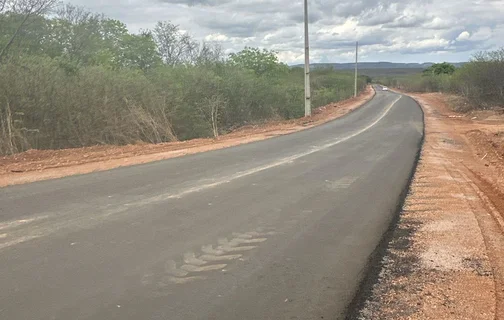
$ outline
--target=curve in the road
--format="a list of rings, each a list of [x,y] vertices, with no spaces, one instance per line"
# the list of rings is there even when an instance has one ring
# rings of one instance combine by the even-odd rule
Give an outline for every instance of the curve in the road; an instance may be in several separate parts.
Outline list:
[[[304,131],[242,146],[153,163],[91,174],[4,188],[0,197],[0,318],[15,319],[312,319],[341,317],[356,291],[366,269],[366,263],[396,213],[396,206],[412,172],[422,137],[422,111],[412,99],[390,92],[378,92],[370,102],[341,119]]]

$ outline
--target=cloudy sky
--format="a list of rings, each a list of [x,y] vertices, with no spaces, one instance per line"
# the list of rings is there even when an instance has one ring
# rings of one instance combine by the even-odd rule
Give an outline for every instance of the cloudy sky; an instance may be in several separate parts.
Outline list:
[[[310,14],[311,62],[349,62],[353,60],[355,40],[361,43],[361,56],[363,61],[417,62],[467,61],[474,52],[504,47],[504,0],[321,0],[309,0]],[[221,43],[228,53],[237,51],[246,46],[261,47],[278,51],[281,60],[290,64],[303,62],[303,2],[298,0],[68,0],[67,1],[125,22],[131,32],[151,28],[158,20],[169,20],[198,39]]]

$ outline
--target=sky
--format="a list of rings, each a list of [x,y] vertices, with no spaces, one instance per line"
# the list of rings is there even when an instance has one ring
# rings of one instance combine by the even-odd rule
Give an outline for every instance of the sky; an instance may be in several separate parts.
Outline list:
[[[421,62],[455,62],[466,61],[477,52],[497,49],[504,46],[504,0],[385,0],[381,1],[367,0],[309,0],[311,62],[350,62],[354,60],[355,41],[360,41],[360,61]],[[290,64],[302,63],[304,59],[303,1],[295,0],[69,0],[68,2],[125,22],[131,32],[152,28],[157,21],[170,21],[200,41],[217,42],[229,53],[238,51],[247,46],[276,50],[281,61]]]

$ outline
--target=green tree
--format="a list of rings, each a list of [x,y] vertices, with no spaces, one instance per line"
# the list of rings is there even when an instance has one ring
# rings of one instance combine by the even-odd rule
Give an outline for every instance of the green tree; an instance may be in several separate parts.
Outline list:
[[[254,71],[258,75],[260,76],[268,74],[270,75],[279,73],[283,74],[288,71],[288,67],[284,64],[279,61],[275,51],[266,50],[266,49],[261,50],[257,48],[245,47],[245,49],[237,53],[230,54],[229,59],[230,63],[237,66]]]
[[[57,17],[50,21],[50,29],[46,37],[47,47],[46,53],[52,57],[59,57],[62,64],[69,70],[75,70],[82,66],[101,65],[114,69],[121,68],[132,68],[146,71],[160,63],[160,58],[157,52],[157,48],[150,31],[145,31],[138,34],[132,34],[128,33],[126,25],[120,21],[106,18],[101,15],[91,13],[80,7],[67,4],[57,10]]]
[[[127,34],[122,38],[120,44],[121,48],[120,55],[120,62],[121,66],[131,68],[137,68],[146,71],[161,64],[161,59],[157,51],[156,45],[150,33],[148,32],[144,32],[138,35]]]
[[[2,30],[0,38],[0,63],[6,57],[12,47],[19,38],[22,38],[22,33],[30,23],[48,12],[52,9],[57,0],[3,0],[0,3],[0,30]],[[17,19],[8,19],[14,15]],[[4,31],[8,29],[8,33]]]
[[[456,69],[455,66],[449,63],[445,62],[442,63],[434,64],[428,68],[423,71],[424,76],[425,75],[437,75],[446,74],[450,75],[454,73]]]
[[[51,57],[64,57],[65,60],[74,65],[88,65],[93,64],[96,54],[102,46],[102,38],[100,32],[102,16],[88,12],[84,8],[68,4],[58,8],[56,18],[52,19],[50,24],[51,28],[48,39],[49,52]]]
[[[111,19],[102,19],[100,22],[100,26],[99,30],[100,36],[99,46],[95,52],[92,60],[93,64],[105,66],[113,68],[119,68],[124,66],[123,62],[121,58],[123,47],[123,41],[129,35],[125,24],[117,20]]]
[[[25,24],[19,32],[6,51],[4,57],[10,56],[13,57],[25,54],[39,54],[44,46],[46,35],[49,34],[49,21],[39,14],[30,18],[29,23]],[[16,30],[24,18],[24,15],[13,13],[8,15],[4,15],[2,20],[0,16],[0,48],[7,44],[10,40],[12,35]]]

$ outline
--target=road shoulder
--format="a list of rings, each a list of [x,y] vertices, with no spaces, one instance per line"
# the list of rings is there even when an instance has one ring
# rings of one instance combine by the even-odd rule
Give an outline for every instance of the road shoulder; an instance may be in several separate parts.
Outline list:
[[[474,132],[499,131],[502,121],[493,123],[466,118],[450,111],[442,95],[426,94],[410,95],[421,104],[425,114],[425,140],[418,166],[397,225],[382,260],[376,282],[371,288],[367,298],[354,318],[359,319],[487,319],[504,318],[503,307],[504,271],[504,249],[503,222],[504,206],[502,194],[502,155],[483,139],[474,139]]]
[[[278,121],[272,121],[264,124],[244,127],[215,139],[197,139],[180,142],[174,142],[158,144],[146,144],[122,146],[101,146],[82,148],[58,150],[30,150],[26,152],[10,156],[0,157],[0,187],[37,181],[107,170],[115,168],[158,161],[187,155],[221,149],[262,140],[311,128],[339,118],[353,111],[363,105],[374,97],[376,91],[369,85],[359,96],[315,109],[311,118],[306,118]]]

